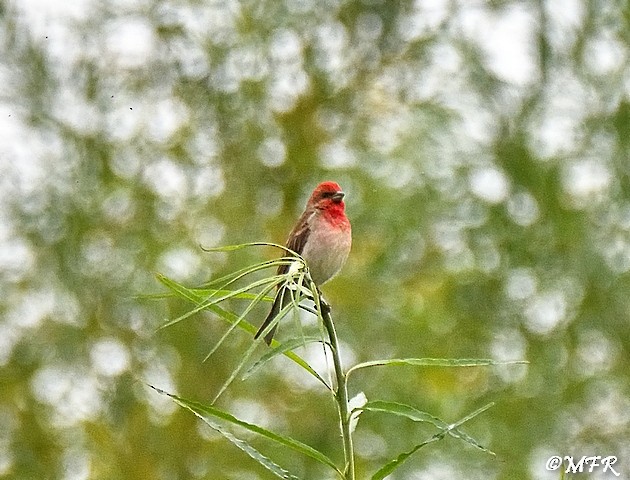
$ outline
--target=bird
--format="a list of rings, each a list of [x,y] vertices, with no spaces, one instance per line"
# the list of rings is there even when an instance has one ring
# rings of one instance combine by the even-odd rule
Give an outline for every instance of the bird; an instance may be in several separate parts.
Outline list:
[[[345,213],[344,193],[338,183],[331,181],[325,181],[316,186],[307,202],[305,209],[290,233],[286,244],[287,248],[302,256],[308,267],[311,278],[318,288],[331,279],[339,272],[347,260],[351,247],[351,224]],[[275,297],[270,311],[255,335],[256,340],[284,307],[293,301],[289,285],[284,283],[278,285]],[[265,336],[266,343],[270,345],[277,328],[277,323]],[[283,264],[278,266],[277,275],[286,274],[292,265]]]

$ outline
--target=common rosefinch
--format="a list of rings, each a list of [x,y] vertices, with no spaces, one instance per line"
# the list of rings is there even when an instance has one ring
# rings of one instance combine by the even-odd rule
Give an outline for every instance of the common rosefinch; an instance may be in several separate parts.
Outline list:
[[[351,225],[345,214],[344,193],[337,183],[328,181],[319,184],[312,193],[303,212],[296,225],[291,232],[285,246],[301,255],[308,266],[312,280],[319,287],[336,275],[347,259],[351,246]],[[289,287],[286,283],[279,286],[270,312],[253,338],[258,338],[284,307],[293,301]],[[287,274],[291,265],[284,264],[278,267],[278,275]],[[270,344],[276,330],[277,324],[265,336],[266,343]]]

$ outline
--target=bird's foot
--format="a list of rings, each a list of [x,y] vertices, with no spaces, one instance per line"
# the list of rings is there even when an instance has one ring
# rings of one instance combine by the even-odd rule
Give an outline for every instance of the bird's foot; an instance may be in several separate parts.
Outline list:
[[[320,304],[321,312],[324,316],[325,315],[329,314],[331,310],[331,306],[330,305],[323,297],[320,292]]]

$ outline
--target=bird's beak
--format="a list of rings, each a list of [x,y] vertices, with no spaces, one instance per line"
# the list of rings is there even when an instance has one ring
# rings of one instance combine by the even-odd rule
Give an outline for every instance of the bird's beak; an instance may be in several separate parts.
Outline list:
[[[338,191],[332,196],[332,200],[337,203],[342,201],[345,195],[346,194],[342,191]]]

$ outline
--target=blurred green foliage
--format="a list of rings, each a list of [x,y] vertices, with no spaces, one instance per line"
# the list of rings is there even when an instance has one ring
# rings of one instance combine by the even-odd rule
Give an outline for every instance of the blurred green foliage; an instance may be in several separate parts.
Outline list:
[[[198,248],[263,240],[282,242],[316,182],[333,178],[345,188],[354,237],[353,251],[343,273],[323,289],[331,304],[348,365],[377,358],[436,357],[527,359],[530,365],[488,369],[376,369],[355,375],[349,395],[364,391],[368,398],[407,402],[450,422],[492,400],[498,404],[463,428],[498,454],[496,460],[454,441],[437,442],[420,452],[393,479],[553,479],[560,473],[544,471],[549,455],[617,455],[619,472],[630,473],[630,327],[630,146],[629,51],[630,8],[626,2],[390,1],[99,2],[88,0],[63,4],[30,0],[2,4],[0,17],[0,477],[26,479],[270,479],[269,474],[191,416],[144,386],[144,381],[202,402],[212,398],[252,339],[238,332],[210,363],[200,362],[227,326],[206,313],[158,333],[155,328],[188,308],[181,302],[151,303],[133,296],[159,289],[152,273],[161,272],[191,286],[277,254],[264,248],[212,255]],[[314,446],[337,460],[338,433],[329,396],[288,362],[278,361],[254,378],[231,385],[219,407]],[[422,426],[365,412],[356,433],[359,479],[427,436]],[[323,478],[320,467],[252,437],[258,448],[307,480]]]

